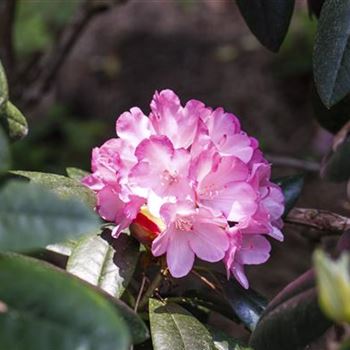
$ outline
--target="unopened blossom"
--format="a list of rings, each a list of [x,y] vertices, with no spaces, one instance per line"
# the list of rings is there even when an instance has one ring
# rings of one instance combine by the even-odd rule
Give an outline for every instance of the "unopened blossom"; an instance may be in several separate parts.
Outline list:
[[[193,266],[196,257],[207,262],[224,262],[228,275],[232,275],[247,289],[249,285],[244,270],[244,265],[264,263],[269,257],[271,247],[266,237],[270,236],[283,241],[281,216],[284,210],[284,199],[280,188],[270,181],[271,166],[265,159],[259,147],[258,141],[244,132],[237,117],[219,108],[213,110],[199,101],[191,100],[182,106],[177,95],[171,89],[155,93],[150,105],[152,111],[146,116],[140,109],[135,107],[117,118],[116,131],[118,138],[111,139],[92,151],[92,174],[83,179],[83,183],[97,194],[97,211],[103,219],[115,223],[115,228],[112,233],[115,238],[126,228],[131,225],[142,243],[149,244],[154,256],[165,255],[170,273],[175,277],[182,277],[189,273]]]

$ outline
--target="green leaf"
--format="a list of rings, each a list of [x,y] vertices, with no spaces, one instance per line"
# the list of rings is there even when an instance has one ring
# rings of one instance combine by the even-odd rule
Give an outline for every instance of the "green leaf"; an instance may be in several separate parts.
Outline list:
[[[350,77],[349,73],[350,67],[350,48],[349,44],[350,28],[350,0],[326,0],[323,5],[318,25],[318,30],[316,35],[313,59],[315,83],[319,94],[324,104],[329,108],[344,98],[350,92]]]
[[[25,118],[18,108],[9,101],[6,104],[4,111],[0,115],[0,123],[9,136],[10,140],[14,141],[19,140],[25,137],[28,133],[28,126],[27,122]]]
[[[344,252],[336,262],[327,257],[322,251],[319,250],[314,253],[314,263],[316,272],[318,289],[319,291],[319,300],[322,309],[327,316],[339,323],[350,323],[350,275],[349,271],[350,261],[350,257],[348,253]]]
[[[74,198],[79,200],[87,204],[91,207],[94,208],[96,204],[96,198],[94,192],[88,188],[77,181],[61,175],[29,171],[12,171],[13,174],[28,178],[31,182],[42,185],[56,193],[56,194],[62,198]]]
[[[295,205],[301,193],[304,183],[304,175],[294,175],[292,176],[282,177],[274,180],[275,183],[280,186],[283,192],[285,199],[285,209],[283,217],[286,217],[289,212]]]
[[[253,349],[244,346],[237,340],[229,336],[224,332],[213,327],[209,326],[207,326],[207,328],[211,335],[213,340],[214,344],[216,350],[251,350]]]
[[[111,308],[109,303],[87,286],[81,283],[76,279],[42,262],[15,254],[0,255],[0,299],[3,303],[0,315],[0,348],[5,349],[28,350],[45,350],[49,349],[62,350],[83,349],[106,350],[117,349],[128,350],[130,339],[128,330],[120,314]]]
[[[272,51],[277,52],[281,45],[287,32],[293,11],[294,5],[294,0],[271,0],[273,1],[259,0],[250,1],[244,0],[236,0],[241,13],[250,29],[260,42],[264,46]]]
[[[155,299],[149,299],[149,313],[151,329],[152,341],[154,350],[167,350],[171,349],[182,350],[211,350],[215,349],[213,341],[206,327],[202,324],[187,311],[178,305],[173,303],[164,303]]]
[[[69,178],[73,179],[77,181],[81,181],[85,176],[89,175],[89,172],[86,171],[78,168],[72,167],[68,167],[67,169],[66,167],[66,172]]]
[[[332,133],[337,133],[350,119],[350,95],[348,95],[341,101],[332,107],[330,108],[325,107],[325,106],[318,95],[317,91],[313,88],[312,97],[312,103],[315,117],[321,126],[326,129]]]
[[[3,173],[7,171],[10,167],[11,160],[10,159],[10,151],[6,135],[4,133],[1,127],[0,128],[0,173]]]
[[[73,237],[77,237],[87,233],[96,232],[99,226],[99,220],[95,213],[80,202],[73,200],[62,200],[52,193],[35,185],[21,182],[12,181],[0,190],[0,248],[3,250],[24,250],[37,247],[45,246],[50,243],[58,242]]]
[[[8,86],[5,72],[1,62],[0,60],[0,114],[2,114],[6,107],[6,104],[8,100]]]
[[[323,163],[321,170],[321,176],[326,179],[337,182],[346,181],[350,178],[350,161],[349,163],[350,155],[350,136],[348,136],[337,148],[335,152],[333,152],[329,155],[328,155]]]
[[[96,286],[97,286],[113,296],[120,297],[124,291],[131,279],[135,269],[139,255],[139,245],[137,241],[131,237],[125,234],[121,234],[118,238],[109,243],[106,239],[96,235],[82,239],[74,248],[68,260],[67,267],[67,271]]]
[[[220,274],[216,274],[217,279],[220,284],[220,288],[223,292],[223,296],[226,301],[230,306],[235,314],[248,329],[252,331],[255,328],[258,321],[265,308],[267,303],[265,299],[260,295],[251,289],[246,290],[234,279],[227,280],[226,276]]]
[[[291,350],[302,349],[320,336],[331,326],[331,322],[325,318],[318,305],[317,296],[313,272],[309,271],[290,284],[279,293],[268,305],[261,317],[251,337],[250,342],[251,347],[256,350]]]
[[[74,248],[77,244],[77,241],[75,240],[68,240],[66,241],[54,244],[49,244],[51,245],[46,246],[46,249],[59,254],[63,255],[70,256]]]

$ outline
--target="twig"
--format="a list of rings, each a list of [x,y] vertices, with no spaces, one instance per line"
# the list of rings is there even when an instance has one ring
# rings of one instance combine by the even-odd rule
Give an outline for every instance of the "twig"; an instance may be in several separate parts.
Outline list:
[[[155,277],[147,289],[139,303],[139,307],[142,308],[148,303],[148,299],[152,296],[155,291],[160,285],[163,279],[163,275],[164,273],[162,269],[159,269],[159,270]]]
[[[141,297],[145,286],[146,280],[146,278],[147,277],[143,276],[141,284],[137,298],[135,303],[134,310],[136,313],[141,299]]]
[[[266,154],[266,158],[274,165],[279,166],[283,166],[295,168],[311,172],[319,172],[320,168],[320,164],[314,161],[311,161],[294,158],[285,156],[281,156],[269,154]]]
[[[195,275],[197,277],[210,288],[216,292],[217,292],[217,290],[216,286],[205,277],[197,272],[198,271],[192,270],[191,273]]]
[[[318,209],[302,208],[293,208],[289,213],[285,220],[286,223],[307,226],[322,231],[327,231],[329,235],[336,234],[340,234],[345,231],[350,229],[350,218],[334,213],[330,211]]]
[[[32,106],[38,102],[43,95],[49,91],[62,65],[82,33],[94,16],[112,7],[112,3],[102,2],[90,0],[84,0],[71,21],[64,30],[53,49],[42,57],[37,68],[32,70],[29,79],[33,86],[24,90],[26,92],[21,97],[24,105]]]
[[[2,4],[0,15],[1,20],[0,23],[0,56],[3,62],[5,68],[7,72],[8,79],[12,79],[13,71],[15,62],[15,58],[13,48],[13,26],[15,17],[16,7],[16,0],[5,0]]]

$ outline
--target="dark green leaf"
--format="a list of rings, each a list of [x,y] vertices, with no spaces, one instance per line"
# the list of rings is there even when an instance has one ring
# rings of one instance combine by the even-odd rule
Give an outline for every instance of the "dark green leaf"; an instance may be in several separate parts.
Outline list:
[[[42,262],[14,254],[0,255],[0,299],[3,303],[0,316],[0,349],[30,350],[46,350],[50,349],[61,350],[83,349],[106,350],[116,349],[125,350],[129,348],[129,332],[120,314],[111,308],[109,303],[87,286],[81,283],[76,279]]]
[[[59,198],[51,192],[32,184],[12,181],[2,188],[0,192],[0,246],[2,250],[23,250],[42,246],[73,237],[77,237],[87,233],[96,232],[99,226],[99,219],[93,211],[80,202],[73,200],[64,200]]]
[[[209,326],[207,326],[207,328],[211,335],[213,340],[214,344],[216,350],[251,350],[253,349],[244,346],[237,340],[229,336],[224,332],[213,327]]]
[[[336,151],[327,156],[323,164],[321,171],[321,176],[328,180],[339,182],[343,181],[347,181],[350,177],[350,136],[348,136],[343,143],[339,145]]]
[[[154,350],[167,350],[171,349],[182,350],[211,350],[215,349],[212,339],[206,327],[195,318],[186,310],[176,304],[170,303],[164,303],[155,299],[149,299],[149,311],[151,330],[152,339]]]
[[[350,48],[349,44],[350,26],[350,0],[326,0],[323,5],[319,21],[315,43],[313,60],[315,81],[318,92],[324,104],[329,108],[344,98],[350,91]]]
[[[112,241],[113,246],[105,239],[100,236],[95,235],[82,239],[74,248],[68,260],[67,267],[67,271],[92,284],[97,286],[113,296],[120,297],[127,286],[134,272],[137,262],[139,254],[139,245],[135,239],[125,234],[121,234],[118,238]]]
[[[7,138],[4,133],[1,127],[0,128],[0,173],[6,172],[10,167],[10,152]]]
[[[321,126],[329,131],[333,133],[337,133],[350,119],[350,95],[348,95],[341,101],[329,109],[325,107],[325,106],[318,95],[317,90],[313,89],[312,97],[312,101],[314,113],[315,118],[316,118]]]
[[[289,176],[275,179],[274,182],[281,187],[285,198],[285,209],[283,217],[286,217],[289,212],[295,205],[301,193],[304,183],[304,175],[292,175],[294,176]]]
[[[249,0],[251,1],[243,0],[236,0],[241,13],[250,29],[260,42],[263,45],[274,52],[278,51],[288,30],[289,25],[293,11],[294,5],[294,0]]]
[[[61,197],[64,198],[74,198],[79,200],[87,204],[91,207],[95,207],[96,201],[95,194],[88,188],[77,181],[61,175],[46,173],[27,171],[12,171],[13,174],[28,178],[31,182],[36,183],[42,185],[51,190]]]
[[[4,111],[6,107],[6,104],[8,100],[8,86],[5,72],[1,62],[0,60],[0,113],[1,115]]]
[[[81,181],[85,176],[89,175],[89,172],[83,170],[78,168],[72,167],[68,167],[67,169],[66,167],[66,172],[69,178],[73,179],[77,181]]]
[[[309,271],[293,282],[284,289],[271,301],[262,315],[251,337],[250,344],[254,350],[297,350],[302,349],[320,336],[331,326],[331,322],[325,318],[318,305],[317,296],[313,272]]]
[[[267,302],[263,297],[251,289],[246,290],[234,279],[227,280],[226,276],[218,274],[216,276],[220,283],[220,287],[224,294],[223,296],[226,301],[231,307],[233,311],[245,326],[251,331],[255,328],[258,321],[266,306]]]
[[[0,122],[4,129],[7,133],[10,139],[10,140],[14,141],[19,140],[25,137],[28,133],[28,125],[26,119],[16,106],[14,106],[9,100],[6,104],[5,109],[0,115]]]

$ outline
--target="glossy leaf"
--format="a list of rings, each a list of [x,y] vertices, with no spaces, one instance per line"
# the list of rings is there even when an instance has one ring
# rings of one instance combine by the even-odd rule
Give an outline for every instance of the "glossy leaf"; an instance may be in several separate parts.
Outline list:
[[[3,131],[1,127],[0,128],[0,173],[6,172],[10,167],[10,151],[7,138]]]
[[[68,260],[67,267],[67,271],[102,289],[113,296],[120,297],[124,291],[133,275],[137,262],[139,254],[139,245],[135,239],[125,234],[122,234],[110,244],[107,240],[97,235],[92,236],[82,239],[74,248]]]
[[[55,244],[51,244],[47,246],[46,245],[46,249],[59,254],[63,255],[70,256],[74,248],[77,244],[77,241],[75,240],[66,240],[68,241],[60,242]]]
[[[100,223],[98,218],[94,212],[83,204],[74,200],[63,200],[47,190],[32,184],[12,181],[4,186],[0,191],[0,249],[5,250],[25,250],[37,247],[43,247],[50,243],[58,242],[69,238],[81,236],[90,232],[96,232]]]
[[[236,0],[241,13],[250,29],[260,42],[263,45],[274,52],[278,51],[288,30],[289,25],[293,11],[294,5],[294,0],[274,0],[270,1],[262,0],[253,0],[249,1],[245,0]]]
[[[350,136],[348,136],[342,144],[337,147],[336,151],[327,156],[323,164],[321,171],[321,176],[326,179],[337,182],[346,181],[350,178],[350,161],[349,163],[350,155]]]
[[[331,322],[325,318],[318,305],[313,272],[309,271],[290,284],[277,295],[268,305],[261,317],[250,339],[250,344],[254,350],[291,350],[302,349],[320,336],[331,326]]]
[[[31,182],[36,183],[42,185],[56,193],[56,194],[62,198],[74,198],[79,200],[87,204],[91,207],[95,207],[96,201],[95,194],[88,188],[83,185],[77,181],[61,175],[29,171],[12,171],[13,174],[21,176],[30,179]]]
[[[317,91],[313,88],[312,97],[312,103],[315,117],[321,126],[326,129],[332,133],[337,133],[350,119],[350,95],[348,95],[342,100],[338,103],[330,108],[325,107],[325,106],[318,95]]]
[[[25,137],[28,133],[28,126],[27,122],[25,118],[19,109],[9,101],[6,104],[4,111],[0,115],[0,123],[9,136],[10,140],[14,141],[19,140]]]
[[[350,261],[350,257],[348,253],[343,253],[337,261],[334,261],[327,257],[322,251],[319,250],[314,253],[314,263],[316,272],[318,289],[319,291],[319,300],[322,309],[327,316],[339,323],[350,323],[350,275],[349,271]]]
[[[69,178],[73,179],[80,182],[85,176],[89,175],[89,172],[86,171],[78,168],[72,167],[68,167],[67,169],[66,167],[66,172]]]
[[[303,175],[292,175],[294,176],[290,176],[278,178],[274,180],[275,183],[280,186],[283,192],[285,199],[285,210],[283,216],[285,217],[289,212],[295,205],[301,193],[304,183],[304,179]]]
[[[313,60],[315,81],[318,92],[324,104],[329,108],[344,98],[350,91],[350,76],[348,73],[350,69],[350,48],[349,44],[350,30],[350,0],[326,0],[323,5],[319,21],[315,43]]]
[[[223,296],[226,301],[231,307],[233,311],[242,323],[251,331],[255,329],[257,323],[267,304],[267,301],[260,295],[251,289],[245,290],[239,283],[233,279],[227,280],[226,276],[217,274],[216,276],[220,284],[220,288],[224,294]]]
[[[42,262],[14,254],[0,256],[0,299],[3,303],[0,315],[0,348],[5,349],[28,350],[45,350],[50,349],[61,350],[84,349],[104,350],[117,349],[129,349],[130,339],[128,330],[120,314],[111,308],[110,304],[86,285],[82,284],[76,279]]]
[[[216,350],[251,350],[253,349],[244,346],[237,340],[229,336],[224,332],[213,327],[209,326],[207,326],[207,328],[210,333],[213,340],[214,344]]]
[[[154,350],[167,350],[171,349],[182,350],[211,350],[215,349],[211,336],[205,326],[198,321],[195,317],[186,310],[178,305],[173,303],[164,303],[155,299],[149,299],[149,312],[151,331],[152,341]]]

